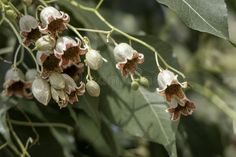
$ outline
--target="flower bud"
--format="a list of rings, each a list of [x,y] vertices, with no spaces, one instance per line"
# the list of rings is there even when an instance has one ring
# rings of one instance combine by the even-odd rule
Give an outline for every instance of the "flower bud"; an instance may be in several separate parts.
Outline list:
[[[86,62],[89,67],[94,70],[98,70],[102,65],[103,63],[103,59],[100,53],[98,52],[100,51],[92,50],[94,49],[90,50],[86,53]]]
[[[136,81],[132,81],[131,86],[132,89],[134,90],[138,90],[139,86],[139,83]]]
[[[115,47],[113,51],[114,53],[115,60],[118,62],[124,62],[128,59],[130,59],[131,60],[133,56],[133,54],[135,51],[131,46],[126,43],[121,43],[119,44]]]
[[[42,51],[46,51],[51,50],[53,49],[55,45],[55,41],[54,39],[49,36],[51,35],[46,35],[41,37],[36,41],[35,45],[37,49],[37,50]]]
[[[6,15],[9,19],[14,20],[17,18],[17,14],[14,10],[10,9],[7,9],[6,11]]]
[[[94,97],[98,97],[100,94],[100,87],[95,81],[91,80],[87,82],[86,85],[86,89],[89,95]]]
[[[32,92],[34,96],[38,101],[46,106],[49,102],[51,98],[51,94],[50,87],[49,83],[45,80],[41,78],[38,78],[34,80],[32,84]]]
[[[54,72],[52,73],[51,73],[49,77],[49,81],[52,87],[56,89],[64,89],[65,87],[65,82],[64,78],[60,73]]]
[[[36,79],[37,75],[38,74],[36,69],[29,69],[26,73],[25,75],[26,81],[32,82]]]
[[[148,79],[144,77],[140,77],[140,80],[139,81],[141,85],[145,87],[149,87],[149,83]]]

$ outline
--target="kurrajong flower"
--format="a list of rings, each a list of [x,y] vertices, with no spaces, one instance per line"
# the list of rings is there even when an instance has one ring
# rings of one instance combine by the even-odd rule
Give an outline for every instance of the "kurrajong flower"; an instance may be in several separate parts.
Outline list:
[[[82,60],[80,60],[80,55],[84,55],[86,52],[86,48],[82,48],[81,45],[81,41],[78,39],[75,40],[67,36],[63,36],[65,37],[60,37],[57,41],[56,46],[54,52],[55,56],[60,59],[60,63],[59,64],[64,67],[69,66],[73,63],[78,63]]]
[[[138,64],[142,64],[144,61],[144,55],[140,53],[139,53],[135,50],[129,45],[126,43],[119,43],[114,49],[114,53],[115,59],[118,63],[116,65],[117,69],[119,69],[120,70],[122,75],[125,76],[129,76],[127,75],[132,74],[136,71],[137,67]]]
[[[23,15],[25,16],[21,17],[19,21],[20,33],[24,38],[23,39],[23,43],[26,45],[30,45],[28,44],[33,43],[37,41],[41,36],[41,32],[39,31],[38,24],[37,20],[33,17],[29,15]]]
[[[177,78],[178,76],[179,75],[174,75],[174,73],[168,70],[162,70],[158,75],[158,79],[157,77],[159,88],[157,88],[157,90],[161,95],[165,97],[167,102],[171,103],[171,102],[175,96],[176,97],[179,99],[183,99],[185,96],[183,91],[182,88],[186,88],[187,86],[187,82],[180,83]]]
[[[196,108],[193,102],[190,101],[186,96],[182,89],[187,87],[187,82],[180,83],[177,78],[178,76],[179,75],[174,75],[174,73],[168,70],[162,70],[158,75],[158,82],[159,88],[157,88],[157,92],[158,91],[160,95],[164,96],[166,100],[170,105],[170,108],[166,109],[168,110],[166,111],[171,113],[172,120],[176,120],[179,119],[181,114],[186,116],[191,115],[194,109]]]
[[[66,25],[70,20],[70,19],[69,15],[61,11],[58,11],[56,8],[49,6],[43,9],[40,14],[41,26],[39,26],[40,31],[45,34],[47,33],[51,33],[53,35],[57,35],[58,32],[61,32],[65,30],[66,29]]]
[[[46,51],[38,51],[37,54],[37,59],[38,63],[42,66],[43,70],[42,74],[40,75],[44,78],[46,78],[51,74],[49,73],[55,72],[59,72],[59,73],[63,71],[63,70],[59,65],[60,59],[57,58],[53,53],[54,52]]]
[[[74,104],[74,103],[79,101],[78,98],[78,96],[82,96],[85,92],[85,84],[82,82],[80,82],[80,86],[78,87],[75,82],[70,76],[66,74],[62,74],[65,80],[65,92],[67,93],[68,97],[68,101],[70,104]]]
[[[24,97],[28,99],[32,98],[32,93],[28,91],[31,87],[31,83],[26,81],[23,73],[20,69],[16,68],[10,68],[12,69],[8,70],[5,76],[5,81],[3,85],[4,90],[3,91],[3,95],[8,96]]]

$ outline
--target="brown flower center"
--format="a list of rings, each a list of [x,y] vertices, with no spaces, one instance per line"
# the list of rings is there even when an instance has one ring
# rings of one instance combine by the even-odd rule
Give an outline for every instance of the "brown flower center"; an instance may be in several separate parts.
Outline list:
[[[30,41],[35,41],[41,37],[41,33],[37,27],[36,29],[32,29],[31,32],[28,33],[27,39]]]
[[[64,21],[61,19],[57,19],[52,21],[51,21],[49,25],[48,26],[48,30],[52,33],[60,32],[66,29],[65,28],[65,27],[63,23]]]
[[[77,46],[72,46],[74,47],[71,47],[65,51],[64,55],[62,57],[63,59],[68,60],[72,60],[76,62],[79,62],[80,60],[79,54],[79,50]]]
[[[9,91],[13,91],[14,93],[19,92],[23,91],[21,92],[23,92],[24,87],[24,83],[20,81],[13,83],[8,89]]]
[[[172,84],[166,88],[165,92],[167,101],[171,102],[172,96],[175,95],[180,99],[183,99],[185,96],[180,85],[178,84]]]
[[[53,55],[49,55],[51,56],[48,56],[46,60],[45,60],[43,64],[43,68],[48,71],[58,71],[59,67],[59,64],[60,60]]]
[[[133,56],[135,57],[131,60],[128,60],[126,64],[124,65],[123,70],[124,75],[127,75],[129,73],[134,73],[137,67],[138,61],[139,63],[139,59],[138,54],[137,56]]]

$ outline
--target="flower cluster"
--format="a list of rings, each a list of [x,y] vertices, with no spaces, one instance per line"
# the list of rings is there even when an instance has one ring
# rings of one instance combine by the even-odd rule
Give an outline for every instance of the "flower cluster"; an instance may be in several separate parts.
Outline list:
[[[69,15],[50,6],[49,6],[42,9],[40,13],[40,21],[29,15],[22,16],[19,21],[20,33],[23,39],[24,47],[33,47],[33,51],[37,50],[36,57],[34,58],[37,66],[37,70],[34,69],[28,70],[25,75],[20,69],[16,67],[14,59],[14,66],[6,72],[3,94],[7,96],[11,96],[24,97],[29,99],[33,97],[46,106],[53,99],[59,106],[61,108],[65,107],[69,104],[73,104],[79,101],[77,97],[85,94],[85,89],[90,96],[97,97],[100,95],[100,87],[97,82],[95,82],[91,74],[91,70],[97,70],[101,68],[105,60],[101,55],[99,51],[95,50],[90,47],[89,39],[78,35],[79,38],[75,38],[68,36],[62,36],[61,33],[65,31],[69,25],[76,34],[80,34],[74,27],[68,24],[70,20]],[[178,120],[182,114],[183,115],[187,116],[192,114],[193,110],[196,108],[194,103],[187,98],[182,89],[187,87],[187,82],[181,83],[177,80],[177,75],[168,70],[164,70],[158,65],[160,72],[158,75],[158,81],[159,87],[157,90],[166,100],[170,106],[167,110],[171,115],[171,120]],[[141,85],[148,88],[149,84],[147,79],[139,74],[137,70],[138,65],[144,63],[144,55],[135,50],[132,46],[126,43],[121,43],[117,44],[114,40],[115,47],[113,52],[116,63],[116,68],[120,71],[122,76],[126,78],[130,75],[132,89],[137,90],[140,84]],[[86,83],[82,82],[84,81],[83,75],[86,68],[87,70]],[[110,34],[106,34],[108,39]]]
[[[22,16],[19,21],[20,33],[23,38],[23,43],[27,46],[33,45],[35,50],[37,50],[36,57],[37,64],[41,67],[40,71],[29,69],[25,75],[20,69],[13,67],[6,73],[3,94],[7,96],[13,96],[29,98],[34,98],[44,105],[48,105],[48,104],[52,98],[59,106],[61,108],[65,107],[69,104],[73,104],[78,102],[78,96],[84,95],[86,89],[91,96],[97,97],[100,93],[100,86],[90,77],[88,77],[86,85],[83,81],[82,75],[86,65],[89,72],[88,76],[91,76],[90,69],[97,70],[102,66],[103,59],[98,50],[94,50],[79,39],[68,36],[59,36],[64,31],[65,31],[70,20],[69,15],[50,6],[49,6],[42,9],[40,13],[40,21],[37,21],[33,16],[27,15]]]
[[[159,88],[157,88],[157,90],[160,94],[160,95],[164,96],[166,100],[169,104],[170,106],[166,111],[170,113],[171,115],[171,120],[177,120],[179,119],[181,115],[187,116],[192,114],[196,107],[194,103],[187,98],[182,89],[187,87],[187,82],[180,83],[177,78],[178,76],[179,75],[174,75],[174,73],[168,70],[162,70],[158,75],[158,80]]]

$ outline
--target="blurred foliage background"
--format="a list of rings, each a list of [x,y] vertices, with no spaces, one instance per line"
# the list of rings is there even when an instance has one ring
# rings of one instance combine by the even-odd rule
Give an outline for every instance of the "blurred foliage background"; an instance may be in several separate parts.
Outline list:
[[[235,157],[236,151],[236,96],[236,52],[235,48],[227,41],[209,34],[196,31],[189,28],[181,21],[173,11],[153,0],[105,0],[100,10],[107,20],[120,29],[154,45],[168,63],[173,65],[187,76],[186,80],[190,83],[191,87],[186,93],[197,105],[197,110],[189,117],[182,117],[178,124],[174,123],[177,152],[175,156],[182,157]],[[119,127],[114,121],[119,123],[116,116],[125,114],[125,111],[120,110],[114,115],[108,115],[115,112],[109,111],[108,104],[118,105],[120,100],[110,100],[110,96],[118,99],[122,92],[128,93],[133,92],[122,85],[123,82],[117,82],[115,89],[111,89],[109,85],[109,81],[104,81],[104,76],[108,76],[109,74],[101,76],[103,71],[97,73],[97,78],[102,85],[102,96],[98,99],[90,98],[87,95],[82,98],[78,106],[72,108],[60,110],[56,105],[52,105],[45,107],[33,101],[29,101],[18,99],[13,99],[1,98],[0,121],[0,145],[5,144],[5,139],[9,139],[12,134],[8,129],[6,118],[10,117],[19,121],[26,121],[29,119],[34,122],[41,122],[50,123],[49,127],[32,127],[12,122],[15,131],[23,143],[25,144],[29,137],[35,138],[39,135],[39,142],[28,149],[29,153],[34,157],[41,156],[47,157],[51,156],[64,157],[62,156],[103,157],[166,157],[171,156],[163,145],[133,135],[137,134],[124,131],[126,128]],[[2,60],[12,60],[14,55],[14,50],[17,46],[17,42],[13,33],[4,22],[0,27],[0,55],[1,59],[0,66],[1,73],[0,78],[1,84],[3,84],[5,71],[11,66]],[[63,0],[54,3],[71,15],[71,24],[80,27],[86,27],[93,26],[106,29],[92,14],[75,9]],[[228,11],[229,34],[233,42],[236,42],[236,0],[226,0]],[[144,61],[152,63],[143,65],[140,70],[149,80],[151,84],[150,90],[154,91],[157,86],[156,80],[157,72],[153,71],[151,67],[154,63],[149,52],[143,52],[148,59]],[[106,53],[108,48],[96,34],[89,33],[85,34],[90,37],[94,47],[100,49],[102,54],[107,58],[109,58]],[[19,148],[19,146],[13,146],[17,139],[11,139],[12,143],[7,147],[0,149],[0,156],[7,157],[12,157],[16,156],[13,150]],[[84,0],[79,2],[89,6],[94,6],[98,1]],[[120,41],[125,40],[118,35],[113,37]],[[16,0],[11,2],[17,6],[21,2]],[[62,124],[53,128],[51,123]],[[31,61],[26,59],[25,61],[28,65],[32,65]],[[33,6],[27,9],[33,11]],[[142,50],[138,44],[137,49]],[[129,103],[136,102],[132,99]],[[30,58],[26,54],[24,58]],[[156,133],[160,132],[157,128]],[[140,117],[142,120],[146,117]],[[113,66],[108,63],[109,67]]]

